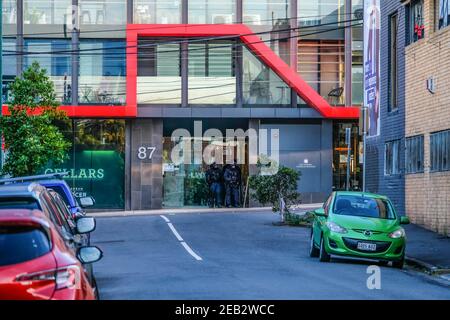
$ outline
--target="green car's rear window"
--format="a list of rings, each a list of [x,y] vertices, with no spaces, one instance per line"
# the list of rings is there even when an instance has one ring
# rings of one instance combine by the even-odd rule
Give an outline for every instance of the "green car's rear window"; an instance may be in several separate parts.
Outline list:
[[[383,199],[356,195],[337,195],[334,204],[333,213],[339,215],[343,215],[365,217],[377,218],[384,219],[395,219],[395,215],[391,206],[389,202]]]

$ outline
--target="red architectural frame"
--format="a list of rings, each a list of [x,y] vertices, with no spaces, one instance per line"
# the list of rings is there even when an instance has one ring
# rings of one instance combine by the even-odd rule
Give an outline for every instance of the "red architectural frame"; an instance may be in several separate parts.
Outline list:
[[[270,68],[306,102],[310,106],[319,112],[324,118],[337,119],[359,119],[359,107],[333,107],[311,87],[290,67],[277,55],[256,35],[245,24],[211,25],[179,24],[172,25],[150,24],[128,24],[126,34],[126,67],[127,71],[126,82],[126,106],[100,106],[96,105],[88,106],[62,106],[61,109],[65,110],[70,117],[77,117],[124,118],[137,116],[137,46],[138,37],[226,37],[230,36],[239,38],[251,52],[258,56],[260,60]],[[6,110],[4,106],[4,115]]]

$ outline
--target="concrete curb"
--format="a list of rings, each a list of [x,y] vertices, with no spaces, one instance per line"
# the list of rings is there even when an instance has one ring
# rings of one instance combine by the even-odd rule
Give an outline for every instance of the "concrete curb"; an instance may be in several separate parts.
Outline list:
[[[263,213],[272,212],[272,209],[268,207],[264,207],[262,208],[227,208],[213,209],[209,208],[187,209],[160,209],[156,210],[128,211],[104,212],[96,212],[88,213],[88,216],[97,217],[99,218],[104,217],[120,217],[143,216],[161,215],[180,214],[203,214],[226,213],[234,214],[239,213]]]
[[[409,265],[411,266],[420,268],[425,270],[425,273],[431,275],[450,274],[450,269],[445,268],[441,268],[416,258],[408,256],[405,257],[405,262]]]
[[[241,213],[263,213],[272,212],[272,207],[256,207],[254,208],[219,208],[215,209],[207,208],[193,208],[171,209],[142,210],[119,211],[109,212],[88,212],[88,215],[94,217],[120,217],[161,215],[164,214],[203,214],[226,213],[234,214]],[[293,213],[298,213],[294,211],[299,210],[306,211],[310,210],[315,209],[321,206],[316,204],[306,204],[293,207]]]

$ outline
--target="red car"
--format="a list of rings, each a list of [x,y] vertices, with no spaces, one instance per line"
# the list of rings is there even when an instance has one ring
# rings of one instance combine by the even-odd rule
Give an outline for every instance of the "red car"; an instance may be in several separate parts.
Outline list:
[[[89,282],[87,276],[81,263],[92,263],[102,259],[102,251],[96,247],[81,247],[75,252],[67,246],[58,230],[46,216],[38,210],[6,209],[0,211],[0,300],[27,300],[31,299],[60,300],[90,300],[95,299],[94,291]],[[87,228],[85,232],[91,232]]]

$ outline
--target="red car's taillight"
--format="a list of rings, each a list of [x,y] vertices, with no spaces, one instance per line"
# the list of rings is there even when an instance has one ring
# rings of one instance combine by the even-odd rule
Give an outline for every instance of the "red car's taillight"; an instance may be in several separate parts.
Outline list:
[[[46,281],[51,281],[55,282],[56,286],[56,290],[67,288],[77,288],[80,284],[80,268],[75,265],[61,268],[54,270],[49,270],[28,274],[21,275],[16,278],[16,282],[23,282]]]

